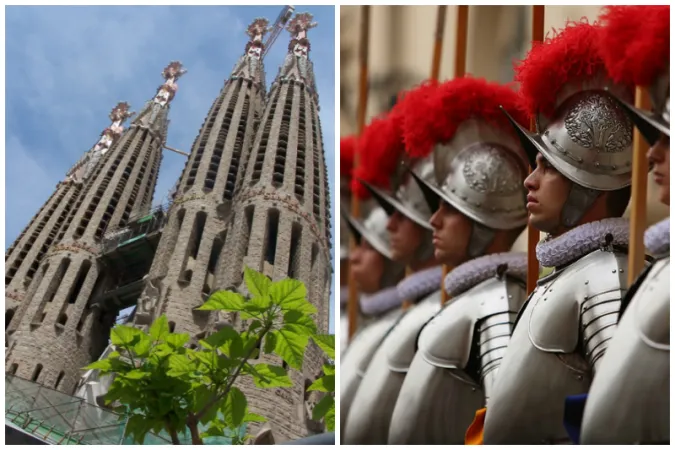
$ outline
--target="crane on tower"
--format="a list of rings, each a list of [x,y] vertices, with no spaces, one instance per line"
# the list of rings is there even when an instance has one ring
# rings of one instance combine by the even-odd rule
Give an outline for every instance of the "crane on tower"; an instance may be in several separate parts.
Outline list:
[[[264,45],[264,49],[261,56],[261,61],[273,45],[281,32],[285,26],[292,16],[292,15],[295,10],[294,6],[288,5],[283,8],[283,9],[277,18],[274,24],[271,28],[271,31]]]

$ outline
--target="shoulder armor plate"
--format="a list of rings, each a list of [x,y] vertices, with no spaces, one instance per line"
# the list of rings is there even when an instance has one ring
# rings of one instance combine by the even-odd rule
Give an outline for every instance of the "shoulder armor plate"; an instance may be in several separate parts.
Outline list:
[[[509,304],[516,297],[522,303],[522,295],[514,296],[515,289],[519,288],[518,283],[509,278],[499,279],[495,277],[482,282],[465,292],[449,304],[426,325],[419,337],[419,350],[426,361],[436,367],[464,369],[468,362],[471,352],[476,323],[482,319],[492,315],[510,311],[515,313],[518,309]]]
[[[390,333],[384,343],[387,360],[390,370],[397,372],[407,372],[415,356],[417,339],[421,329],[429,320],[433,316],[438,313],[441,307],[441,294],[439,290],[423,300],[417,305],[410,309]]]
[[[669,310],[670,288],[669,277],[670,264],[669,257],[656,261],[649,274],[643,283],[634,300],[636,304],[636,324],[641,339],[652,348],[669,351],[669,339],[670,329]]]
[[[556,273],[542,280],[533,293],[529,302],[533,308],[528,325],[529,336],[533,345],[542,351],[572,353],[577,347],[581,330],[600,317],[610,317],[614,324],[618,321],[618,312],[621,298],[627,287],[627,255],[601,250],[596,250]],[[592,311],[593,315],[583,319],[589,323],[581,323],[585,311]]]

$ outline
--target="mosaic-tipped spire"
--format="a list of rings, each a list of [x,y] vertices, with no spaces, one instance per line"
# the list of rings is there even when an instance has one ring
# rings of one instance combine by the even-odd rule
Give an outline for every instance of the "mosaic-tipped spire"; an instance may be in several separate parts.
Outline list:
[[[160,134],[165,135],[168,122],[168,106],[173,99],[178,89],[177,80],[187,72],[180,61],[172,61],[165,67],[161,73],[162,77],[166,80],[158,89],[156,94],[152,100],[146,103],[144,107],[132,124],[148,128]]]
[[[129,118],[133,116],[136,112],[130,112],[130,105],[126,102],[120,102],[109,112],[109,117],[111,121],[111,125],[103,130],[98,141],[66,174],[68,180],[76,182],[84,182],[90,174],[102,155],[104,155],[120,137],[124,129],[122,125]]]

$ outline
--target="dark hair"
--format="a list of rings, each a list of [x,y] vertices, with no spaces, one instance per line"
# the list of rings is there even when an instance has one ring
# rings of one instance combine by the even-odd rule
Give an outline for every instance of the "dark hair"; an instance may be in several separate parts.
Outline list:
[[[609,191],[606,200],[607,210],[609,217],[621,217],[625,212],[631,197],[631,186],[629,186],[613,191]]]

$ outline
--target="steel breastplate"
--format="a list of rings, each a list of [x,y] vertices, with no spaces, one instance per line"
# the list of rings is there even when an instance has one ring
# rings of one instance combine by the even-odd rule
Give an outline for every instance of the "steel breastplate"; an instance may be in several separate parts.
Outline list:
[[[597,250],[541,280],[522,312],[499,370],[499,375],[488,403],[484,429],[484,444],[537,444],[562,442],[568,437],[563,424],[565,397],[588,392],[594,364],[599,364],[616,326],[621,296],[626,290],[626,255],[602,250]]]
[[[670,407],[669,384],[670,377],[669,322],[669,270],[670,262],[668,257],[654,262],[625,311],[601,365],[593,380],[584,412],[581,440],[581,444],[627,444],[661,442],[668,441],[670,434]]]
[[[352,403],[365,372],[382,341],[402,313],[400,309],[389,312],[380,319],[363,328],[354,338],[346,352],[341,358],[340,367],[340,414],[341,426],[344,427]]]
[[[485,380],[490,386],[501,359],[501,353],[506,349],[516,313],[525,299],[525,290],[522,284],[510,278],[500,278],[493,277],[478,284],[457,297],[432,319],[423,329],[418,341],[419,347],[400,393],[390,427],[389,444],[463,444],[466,430],[473,420],[476,411],[485,405]]]

